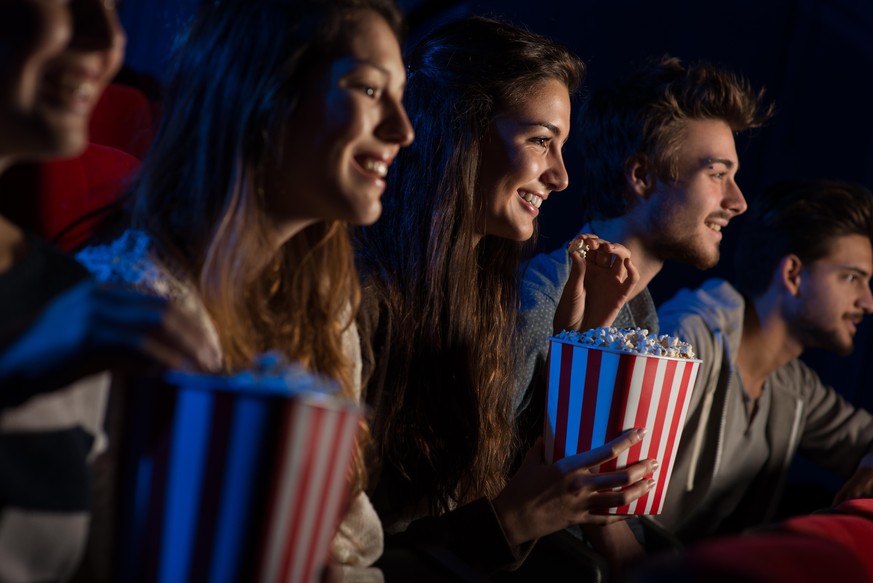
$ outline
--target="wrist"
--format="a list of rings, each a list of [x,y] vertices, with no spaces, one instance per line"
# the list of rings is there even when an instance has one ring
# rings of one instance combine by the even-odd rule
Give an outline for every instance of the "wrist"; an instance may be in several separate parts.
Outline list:
[[[521,531],[522,521],[513,505],[506,500],[505,491],[497,495],[491,502],[491,504],[501,528],[508,543],[512,546],[518,546],[529,540]]]

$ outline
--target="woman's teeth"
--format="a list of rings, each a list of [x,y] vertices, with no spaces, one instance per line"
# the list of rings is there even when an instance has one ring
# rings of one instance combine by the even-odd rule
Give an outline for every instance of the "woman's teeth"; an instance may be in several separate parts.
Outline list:
[[[64,75],[60,80],[58,84],[62,92],[80,99],[85,99],[93,97],[97,92],[96,84],[90,81],[84,81],[72,75]]]
[[[543,201],[541,198],[530,193],[524,192],[520,192],[523,199],[531,204],[536,208],[539,209]]]
[[[382,178],[384,178],[387,174],[388,169],[388,165],[384,162],[379,160],[374,160],[370,159],[365,161],[363,165],[366,170],[375,174]]]

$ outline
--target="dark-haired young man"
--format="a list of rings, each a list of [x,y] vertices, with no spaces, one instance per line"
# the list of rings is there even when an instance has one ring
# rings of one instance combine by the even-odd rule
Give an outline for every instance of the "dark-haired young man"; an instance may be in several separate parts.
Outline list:
[[[836,500],[873,496],[873,415],[849,404],[798,359],[805,348],[823,348],[847,355],[852,349],[855,332],[862,318],[873,311],[873,298],[869,285],[873,267],[873,195],[860,185],[836,182],[795,182],[776,185],[759,198],[746,219],[736,256],[736,283],[712,279],[695,291],[683,290],[659,309],[661,330],[691,342],[703,362],[689,409],[660,523],[685,540],[745,528],[771,519],[793,455],[799,451],[813,461],[849,478]]]

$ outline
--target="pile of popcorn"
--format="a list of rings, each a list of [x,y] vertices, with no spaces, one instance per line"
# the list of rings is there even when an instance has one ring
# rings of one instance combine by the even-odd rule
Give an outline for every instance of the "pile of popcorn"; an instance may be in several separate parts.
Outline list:
[[[279,352],[267,352],[256,356],[252,367],[235,374],[208,374],[178,370],[171,370],[165,374],[165,379],[171,384],[191,388],[231,390],[236,391],[254,390],[285,397],[306,392],[310,397],[326,396],[336,393],[340,387],[335,381],[314,373],[310,372],[297,363],[287,361]]]
[[[591,329],[584,332],[569,331],[565,330],[555,336],[556,338],[583,345],[607,348],[637,354],[691,359],[695,358],[694,351],[690,344],[668,335],[650,335],[648,329],[634,328],[623,328],[610,327]]]

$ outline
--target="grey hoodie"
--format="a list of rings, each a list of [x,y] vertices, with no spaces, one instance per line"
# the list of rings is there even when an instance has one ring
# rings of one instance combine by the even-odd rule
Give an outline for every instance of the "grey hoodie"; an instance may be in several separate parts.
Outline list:
[[[756,451],[725,452],[726,432],[743,431],[745,421],[734,414],[744,390],[736,370],[736,360],[741,338],[745,302],[741,294],[726,281],[712,279],[695,291],[683,290],[659,309],[661,332],[676,336],[692,344],[702,364],[692,397],[671,478],[663,513],[656,519],[683,540],[692,540],[702,535],[739,530],[771,519],[783,487],[787,471],[795,452],[800,451],[813,461],[847,478],[855,471],[862,457],[873,451],[873,415],[849,404],[832,389],[823,385],[816,373],[796,359],[771,374],[763,390],[771,392],[761,413],[765,415],[764,438],[752,444]],[[743,474],[723,461],[737,455],[753,457],[756,453],[764,461],[751,477],[746,466]],[[727,505],[723,500],[724,492],[730,492]]]

